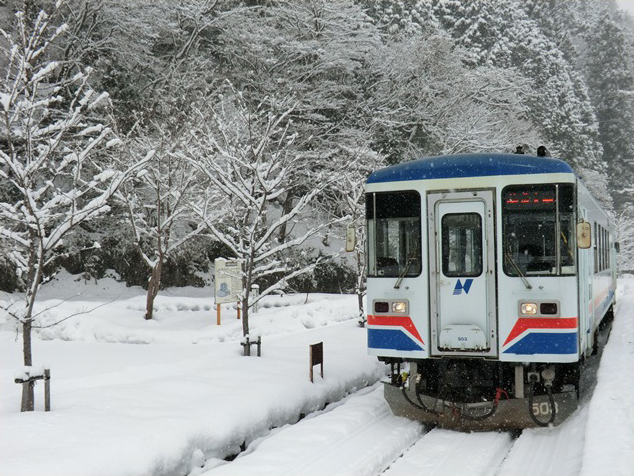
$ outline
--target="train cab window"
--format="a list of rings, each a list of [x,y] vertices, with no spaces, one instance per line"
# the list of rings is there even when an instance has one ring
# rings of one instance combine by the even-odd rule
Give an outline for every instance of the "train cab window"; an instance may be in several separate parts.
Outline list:
[[[545,276],[552,275],[571,275],[576,274],[574,244],[575,237],[574,206],[574,189],[572,184],[545,184],[543,185],[515,185],[506,187],[502,192],[503,236],[504,257],[503,262],[504,271],[508,276],[529,275]]]
[[[443,274],[448,277],[475,277],[482,274],[482,220],[480,215],[476,213],[465,213],[461,214],[447,214],[442,217],[442,264]]]
[[[419,276],[422,270],[421,247],[421,201],[419,193],[415,191],[397,191],[393,192],[366,193],[367,245],[368,267],[368,276],[380,277]]]

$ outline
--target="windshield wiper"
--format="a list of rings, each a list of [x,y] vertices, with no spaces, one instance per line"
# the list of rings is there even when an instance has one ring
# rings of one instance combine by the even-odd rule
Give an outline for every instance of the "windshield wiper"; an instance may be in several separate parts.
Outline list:
[[[517,273],[522,280],[527,289],[532,289],[532,287],[521,270],[517,264],[513,259],[510,253],[508,251],[504,253],[509,262],[510,262]]]
[[[400,274],[394,286],[394,289],[399,289],[402,282],[405,276],[409,271],[412,265],[416,259],[417,258],[413,256],[409,258],[408,257],[407,264],[403,270]]]

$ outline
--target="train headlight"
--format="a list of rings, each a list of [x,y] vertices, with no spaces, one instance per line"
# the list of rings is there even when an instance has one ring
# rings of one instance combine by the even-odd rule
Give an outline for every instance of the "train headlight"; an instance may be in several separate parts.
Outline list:
[[[537,303],[529,302],[524,302],[520,304],[520,314],[525,315],[536,315],[538,310],[538,308]]]
[[[408,306],[406,301],[393,301],[392,304],[392,312],[396,313],[403,314],[407,313],[408,309]]]

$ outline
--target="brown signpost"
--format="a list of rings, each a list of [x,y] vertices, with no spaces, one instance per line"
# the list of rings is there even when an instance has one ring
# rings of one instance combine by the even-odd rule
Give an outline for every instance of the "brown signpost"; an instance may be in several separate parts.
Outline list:
[[[310,345],[310,381],[313,382],[313,370],[314,366],[320,364],[321,368],[321,373],[322,380],[324,375],[323,372],[323,342],[321,342],[316,344]]]

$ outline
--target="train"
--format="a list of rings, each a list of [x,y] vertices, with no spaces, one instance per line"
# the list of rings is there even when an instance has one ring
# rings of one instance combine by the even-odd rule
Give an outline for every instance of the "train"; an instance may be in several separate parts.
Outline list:
[[[551,157],[497,153],[481,153],[426,157],[376,170],[366,180],[367,338],[368,353],[388,365],[390,374],[384,385],[384,395],[394,414],[414,419],[429,425],[466,431],[510,430],[559,425],[577,409],[586,359],[597,352],[600,331],[614,317],[617,244],[613,221],[566,162]]]

